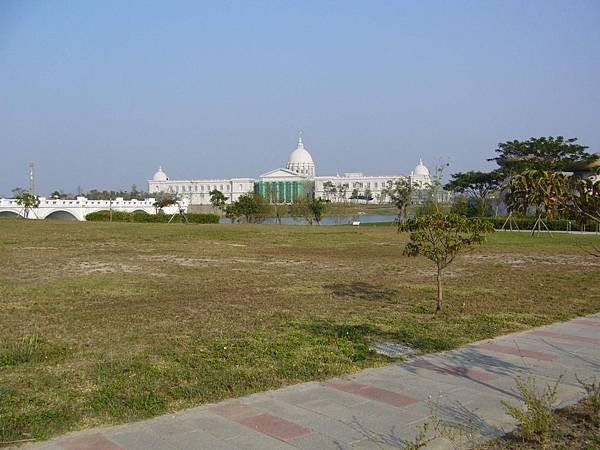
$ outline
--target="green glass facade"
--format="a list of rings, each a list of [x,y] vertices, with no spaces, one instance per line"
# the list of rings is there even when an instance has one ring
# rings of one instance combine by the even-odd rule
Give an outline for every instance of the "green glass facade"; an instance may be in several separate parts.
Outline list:
[[[311,197],[313,192],[312,183],[307,181],[259,181],[254,183],[254,192],[264,198],[271,203],[291,203],[295,200],[293,199]]]

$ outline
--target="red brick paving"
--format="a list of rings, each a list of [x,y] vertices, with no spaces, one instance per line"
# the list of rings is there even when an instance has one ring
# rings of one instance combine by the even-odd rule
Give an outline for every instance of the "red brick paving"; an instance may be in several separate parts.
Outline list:
[[[237,420],[237,422],[255,430],[287,442],[312,434],[312,430],[303,427],[294,423],[267,413],[262,413],[262,414]]]
[[[98,433],[84,436],[77,438],[70,439],[60,443],[60,446],[66,450],[123,450],[122,448]]]
[[[211,412],[235,422],[253,429],[260,432],[287,442],[313,433],[314,431],[273,415],[255,409],[239,402],[232,402],[222,405],[218,405],[210,408]]]
[[[523,357],[527,357],[535,359],[547,361],[551,361],[556,360],[558,356],[552,354],[534,351],[531,351],[515,347],[501,345],[490,343],[484,343],[477,346],[479,348],[496,352],[501,353],[514,355]]]
[[[324,386],[363,397],[372,400],[374,400],[389,404],[398,407],[403,407],[418,402],[416,398],[373,386],[340,379],[335,379],[321,383],[324,385]]]
[[[527,333],[537,336],[548,337],[565,340],[575,341],[594,344],[600,344],[600,339],[596,338],[585,337],[567,334],[557,333],[548,331],[540,330],[534,330]]]
[[[571,323],[575,323],[577,324],[591,326],[600,327],[600,321],[593,320],[587,319],[576,319],[569,322]]]
[[[464,377],[475,381],[488,382],[498,377],[496,375],[485,371],[447,364],[440,364],[438,365],[426,360],[417,360],[414,364],[419,367],[425,368],[440,373]]]

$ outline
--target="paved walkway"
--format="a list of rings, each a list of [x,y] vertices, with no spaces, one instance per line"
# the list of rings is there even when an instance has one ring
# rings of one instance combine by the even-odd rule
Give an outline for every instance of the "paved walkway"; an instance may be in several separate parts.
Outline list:
[[[186,449],[229,450],[243,449],[272,450],[313,449],[317,450],[368,449],[403,449],[414,439],[425,422],[431,422],[431,400],[436,404],[437,415],[445,421],[465,424],[474,430],[479,438],[488,439],[514,429],[515,423],[505,413],[500,401],[519,402],[514,381],[515,376],[533,374],[541,387],[564,375],[559,388],[560,406],[572,404],[584,396],[576,377],[587,378],[600,374],[600,313],[590,316],[468,345],[454,351],[427,355],[381,368],[365,370],[357,374],[324,382],[311,382],[191,409],[141,422],[75,433],[26,447],[49,450],[117,450]],[[450,448],[449,441],[439,438],[429,443],[428,448]]]

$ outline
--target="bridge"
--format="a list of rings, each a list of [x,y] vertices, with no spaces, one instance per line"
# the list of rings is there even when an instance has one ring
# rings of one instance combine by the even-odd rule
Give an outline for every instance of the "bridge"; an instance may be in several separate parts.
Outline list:
[[[21,217],[31,219],[48,219],[71,220],[86,221],[85,216],[90,213],[105,210],[109,210],[123,212],[142,212],[150,214],[156,214],[155,202],[155,198],[147,198],[143,200],[125,200],[119,197],[113,200],[91,200],[83,196],[79,196],[74,199],[70,200],[39,197],[40,205],[35,208],[31,208],[27,211],[16,199],[8,199],[0,198],[0,217]],[[177,204],[163,208],[163,211],[167,214],[173,214],[179,211]],[[187,201],[180,202],[183,209],[187,210]]]

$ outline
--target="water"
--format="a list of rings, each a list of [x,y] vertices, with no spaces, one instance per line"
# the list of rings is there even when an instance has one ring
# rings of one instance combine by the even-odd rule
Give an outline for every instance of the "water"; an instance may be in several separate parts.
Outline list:
[[[362,223],[390,223],[394,221],[397,216],[393,215],[379,214],[363,214],[361,215],[349,215],[327,216],[321,221],[321,225],[342,225],[351,224],[352,222],[359,221]],[[303,219],[297,219],[289,217],[285,217],[281,219],[283,224],[294,225],[305,225],[309,223]],[[269,218],[262,223],[267,224],[276,224],[277,222],[275,218]],[[231,220],[221,216],[220,223],[231,223]]]

